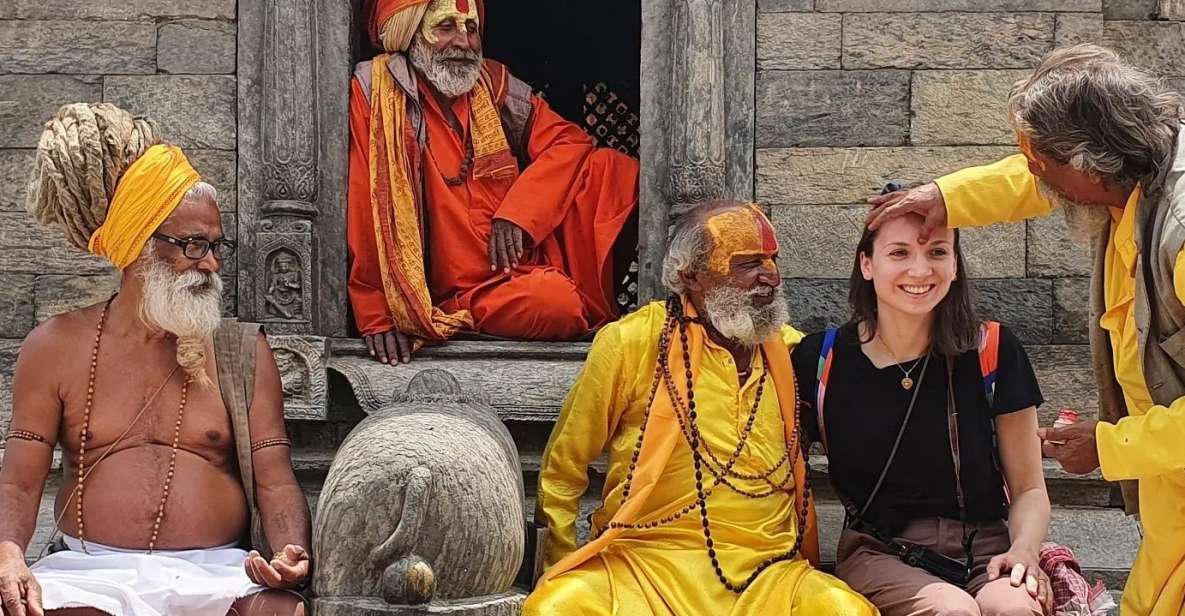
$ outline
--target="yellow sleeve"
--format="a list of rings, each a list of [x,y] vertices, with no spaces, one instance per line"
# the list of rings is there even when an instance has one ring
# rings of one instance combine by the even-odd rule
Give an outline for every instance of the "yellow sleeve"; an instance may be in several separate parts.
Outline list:
[[[629,400],[622,390],[629,379],[625,369],[629,364],[625,356],[619,324],[612,324],[602,329],[591,346],[585,365],[567,396],[542,458],[537,491],[536,522],[550,528],[545,554],[545,567],[549,568],[576,548],[576,522],[580,509],[580,501],[588,486],[588,466],[601,454]]]
[[[1029,170],[1027,161],[1023,154],[1016,154],[991,164],[963,169],[935,180],[945,200],[949,225],[954,228],[983,226],[996,223],[1017,221],[1047,215],[1052,209],[1050,202],[1038,193],[1036,179]]]
[[[1155,405],[1142,415],[1125,417],[1114,424],[1100,422],[1095,430],[1101,469],[1105,479],[1112,481],[1158,476],[1170,472],[1185,470],[1185,447],[1180,446],[1185,440],[1185,398],[1179,398],[1167,406]],[[1185,251],[1178,254],[1174,268],[1174,289],[1178,299],[1185,304]]]

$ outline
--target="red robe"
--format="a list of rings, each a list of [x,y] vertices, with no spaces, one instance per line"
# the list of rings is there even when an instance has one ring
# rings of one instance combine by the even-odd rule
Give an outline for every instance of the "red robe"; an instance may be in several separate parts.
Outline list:
[[[613,150],[595,148],[592,139],[578,126],[559,117],[540,97],[532,96],[534,108],[526,150],[530,163],[515,180],[501,181],[469,175],[464,183],[450,187],[443,178],[456,176],[464,160],[464,141],[450,126],[436,100],[420,78],[420,95],[429,144],[420,157],[423,180],[429,291],[434,304],[447,312],[470,310],[478,332],[513,338],[561,340],[577,338],[617,317],[611,256],[614,243],[638,201],[638,162]],[[351,137],[347,231],[351,260],[348,288],[357,326],[364,335],[384,332],[393,328],[383,291],[370,200],[368,159],[371,109],[366,93],[356,77],[352,82],[350,106]],[[530,246],[511,273],[491,271],[488,249],[492,219],[505,219],[524,229],[524,244]],[[452,110],[468,136],[469,95],[453,100]]]

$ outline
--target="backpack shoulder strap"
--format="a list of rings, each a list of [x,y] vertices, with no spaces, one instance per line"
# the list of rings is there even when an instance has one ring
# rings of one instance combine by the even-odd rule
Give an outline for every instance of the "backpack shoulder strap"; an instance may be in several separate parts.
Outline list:
[[[989,406],[994,406],[994,400],[998,367],[1000,335],[1000,323],[993,321],[983,321],[981,325],[978,352],[980,371]]]
[[[826,331],[820,351],[817,373],[815,397],[815,406],[817,418],[817,424],[821,442],[826,453],[828,449],[827,436],[824,415],[824,403],[827,385],[834,357],[834,348],[838,332],[838,328],[831,328]]]
[[[214,335],[214,348],[221,396],[231,420],[241,479],[249,510],[252,530],[258,527],[250,431],[249,412],[254,393],[256,341],[260,328],[259,324],[240,322],[235,319],[225,319]],[[254,546],[258,549],[266,549],[266,544]],[[252,544],[259,542],[252,536]]]

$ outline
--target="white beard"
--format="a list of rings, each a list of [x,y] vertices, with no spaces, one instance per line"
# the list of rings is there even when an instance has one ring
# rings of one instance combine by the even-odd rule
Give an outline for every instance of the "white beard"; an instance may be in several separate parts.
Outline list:
[[[1071,239],[1077,243],[1090,244],[1098,237],[1109,230],[1112,219],[1108,208],[1104,206],[1089,205],[1070,200],[1060,194],[1045,182],[1038,180],[1038,192],[1052,203],[1055,207],[1060,209],[1069,231]]]
[[[480,77],[483,55],[478,51],[464,51],[453,49],[447,49],[436,52],[418,32],[413,38],[409,50],[409,58],[412,65],[442,94],[451,98],[459,97],[473,90]],[[462,64],[450,61],[460,59],[467,61]]]
[[[749,347],[754,347],[778,333],[789,320],[788,304],[777,288],[764,287],[746,291],[732,286],[719,286],[706,291],[704,295],[704,311],[709,322],[721,335]],[[775,297],[768,305],[760,306],[754,300],[773,292]]]
[[[208,339],[220,324],[223,283],[218,275],[194,270],[178,273],[157,257],[151,250],[142,257],[146,262],[140,272],[143,282],[143,296],[140,308],[140,316],[148,326],[171,333],[179,338]]]

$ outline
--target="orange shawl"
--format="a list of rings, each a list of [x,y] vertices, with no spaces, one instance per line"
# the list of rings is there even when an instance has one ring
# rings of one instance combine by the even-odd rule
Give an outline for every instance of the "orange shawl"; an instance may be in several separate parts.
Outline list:
[[[384,294],[396,329],[415,338],[417,347],[425,340],[446,340],[459,331],[473,328],[473,318],[467,310],[447,313],[434,306],[428,289],[424,259],[421,211],[413,181],[410,147],[419,147],[407,126],[405,93],[395,82],[388,67],[389,53],[375,57],[372,70],[371,115],[369,146],[370,200]],[[511,153],[491,91],[496,88],[486,70],[471,94],[471,130],[475,155],[474,176],[511,179],[518,174],[517,163]]]

